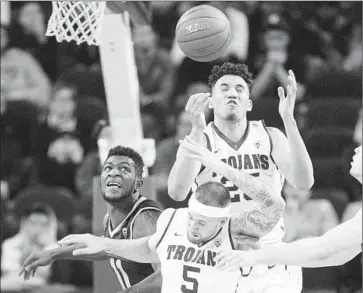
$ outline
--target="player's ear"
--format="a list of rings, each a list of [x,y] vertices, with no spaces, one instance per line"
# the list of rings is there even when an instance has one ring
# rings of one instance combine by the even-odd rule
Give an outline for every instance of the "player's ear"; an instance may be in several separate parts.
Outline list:
[[[247,110],[247,111],[251,111],[253,107],[253,102],[250,98],[249,100],[249,104]]]
[[[135,184],[135,191],[139,191],[143,184],[143,179],[141,178],[137,178]]]

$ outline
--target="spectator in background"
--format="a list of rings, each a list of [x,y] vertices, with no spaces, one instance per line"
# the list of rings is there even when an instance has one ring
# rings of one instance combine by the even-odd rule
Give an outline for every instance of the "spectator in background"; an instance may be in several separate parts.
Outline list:
[[[336,212],[331,202],[325,199],[311,199],[311,191],[298,190],[286,183],[283,190],[286,202],[286,206],[284,216],[285,228],[286,234],[285,232],[284,242],[291,242],[299,239],[311,237],[317,237],[322,235],[340,223]]]
[[[291,41],[292,35],[291,29],[284,19],[279,14],[272,14],[267,17],[267,23],[265,24],[263,36],[263,53],[258,56],[254,64],[253,72],[256,72],[256,76],[253,88],[251,94],[252,99],[256,100],[263,96],[276,96],[276,88],[279,86],[286,86],[288,81],[287,77],[289,69],[293,69],[298,83],[297,100],[301,99],[305,92],[305,88],[304,84],[305,80],[305,68],[304,57],[289,50],[289,46]]]
[[[164,135],[164,129],[163,129],[165,118],[165,114],[162,110],[162,109],[158,107],[154,104],[149,104],[148,106],[144,106],[141,110],[141,116],[143,132],[144,138],[150,138],[154,139],[157,144],[163,137]]]
[[[77,136],[72,133],[65,133],[52,140],[45,155],[38,155],[35,160],[35,167],[32,174],[32,179],[34,183],[50,187],[63,187],[75,193],[75,175],[78,167],[82,162],[84,153],[83,148]]]
[[[175,161],[176,157],[177,150],[179,146],[179,141],[185,138],[185,136],[189,134],[191,130],[191,121],[189,116],[187,112],[183,111],[179,115],[177,119],[176,129],[176,133],[174,136],[167,138],[160,142],[156,149],[156,160],[153,167],[153,175],[157,192],[157,196],[158,202],[162,203],[164,207],[169,207],[174,206],[178,203],[173,202],[167,194],[167,187],[168,177],[172,167]]]
[[[49,102],[51,85],[49,79],[36,59],[32,55],[25,51],[11,46],[9,43],[8,27],[1,26],[1,86],[2,92],[6,94],[8,100],[17,101],[22,100],[28,101],[32,103],[42,110],[46,108]]]
[[[41,65],[43,69],[51,80],[55,80],[57,76],[57,48],[58,46],[55,38],[47,38],[45,35],[48,16],[44,14],[46,9],[50,10],[51,6],[49,2],[29,1],[31,2],[23,2],[20,6],[16,8],[10,28],[10,42],[11,46],[25,50],[33,56]]]
[[[57,247],[57,219],[53,210],[49,206],[39,203],[37,203],[26,210],[22,218],[19,232],[14,236],[5,240],[2,244],[1,269],[2,273],[1,280],[1,291],[9,290],[10,291],[21,291],[25,289],[44,285],[48,283],[51,276],[51,266],[40,267],[35,274],[34,278],[25,282],[22,276],[19,276],[24,261],[31,252],[47,249],[51,249]]]
[[[29,175],[32,164],[31,155],[36,126],[37,116],[37,109],[33,104],[27,101],[10,101],[6,91],[1,86],[0,102],[1,100],[0,111],[0,145],[1,145],[0,160],[1,199],[12,198],[23,188],[28,184]]]
[[[175,99],[172,104],[175,113],[179,113],[178,114],[184,110],[188,100],[191,95],[199,93],[206,93],[210,91],[210,87],[204,82],[194,82],[189,85],[186,89],[184,93],[179,95],[175,97]]]
[[[163,108],[167,108],[174,88],[174,70],[168,53],[163,49],[158,46],[157,36],[149,26],[143,26],[139,27],[135,27],[133,31],[133,35],[134,49],[138,75],[140,86],[140,100],[142,106],[146,106],[151,103],[153,103],[159,107]]]
[[[44,116],[40,119],[38,127],[34,152],[35,155],[43,155],[47,153],[50,143],[61,134],[66,132],[71,133],[76,131],[77,123],[76,115],[75,114],[77,105],[76,102],[76,98],[77,92],[75,88],[61,82],[55,84],[50,102],[47,108],[47,111]]]

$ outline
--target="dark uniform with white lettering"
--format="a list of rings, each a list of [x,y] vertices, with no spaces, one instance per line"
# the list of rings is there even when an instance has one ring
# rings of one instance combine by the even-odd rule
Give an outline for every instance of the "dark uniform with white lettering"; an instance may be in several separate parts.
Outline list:
[[[117,227],[113,228],[110,222],[111,221],[107,213],[105,217],[105,225],[104,236],[113,239],[133,239],[133,226],[136,218],[143,212],[153,210],[161,211],[157,203],[144,197],[140,196],[129,213],[121,223]],[[138,283],[150,275],[154,272],[153,268],[151,264],[141,263],[113,258],[109,258],[109,262],[117,277],[121,285],[122,289],[128,288]]]
[[[229,227],[229,220],[214,238],[204,243],[198,245],[190,242],[187,236],[188,208],[180,209],[174,211],[168,223],[161,224],[166,227],[162,237],[157,245],[157,251],[161,264],[161,269],[163,280],[162,293],[234,293],[237,287],[238,280],[241,278],[241,271],[227,272],[214,268],[215,263],[214,258],[216,254],[216,249],[220,248],[227,249],[234,249]]]

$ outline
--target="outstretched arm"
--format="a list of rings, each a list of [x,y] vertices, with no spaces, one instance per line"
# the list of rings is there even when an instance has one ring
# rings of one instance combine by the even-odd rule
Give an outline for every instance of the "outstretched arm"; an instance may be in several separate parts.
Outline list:
[[[158,223],[157,232],[150,236],[144,237],[138,239],[124,240],[104,238],[97,237],[89,234],[80,234],[70,235],[58,242],[62,245],[84,244],[87,247],[78,249],[72,253],[75,255],[86,255],[105,252],[111,257],[125,259],[141,263],[158,263],[159,261],[156,251],[156,245],[153,243],[157,243],[164,231],[163,228],[164,222],[170,212],[166,210],[159,216]]]
[[[293,73],[290,69],[288,79],[287,93],[286,97],[283,87],[278,87],[278,94],[280,98],[279,111],[281,117],[283,121],[287,137],[279,130],[275,128],[268,128],[272,143],[272,156],[282,173],[290,184],[296,188],[307,190],[311,188],[314,183],[313,170],[313,166],[309,155],[303,140],[299,132],[296,121],[294,117],[294,111],[297,88],[297,84]]]
[[[60,259],[78,260],[89,261],[99,261],[107,259],[107,254],[103,252],[87,255],[81,255],[79,256],[73,255],[73,251],[86,246],[79,244],[76,244],[68,246],[31,253],[24,262],[21,271],[18,275],[24,274],[24,279],[28,279],[34,275],[38,267],[50,265],[53,262]]]
[[[362,250],[361,246],[362,242],[362,210],[359,211],[354,218],[330,230],[322,236],[313,238],[309,238],[278,246],[255,250],[250,252],[235,251],[231,253],[227,251],[220,254],[216,257],[217,267],[224,269],[232,269],[236,267],[251,266],[262,264],[271,264],[294,265],[306,267],[320,267],[341,265],[350,260]]]

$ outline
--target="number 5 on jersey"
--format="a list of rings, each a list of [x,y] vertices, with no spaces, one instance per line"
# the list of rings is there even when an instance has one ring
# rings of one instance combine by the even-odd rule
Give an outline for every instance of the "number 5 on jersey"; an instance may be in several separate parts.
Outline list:
[[[183,271],[183,277],[184,281],[188,284],[182,285],[181,290],[184,293],[197,293],[198,291],[199,284],[197,280],[194,276],[195,276],[195,274],[200,273],[200,268],[193,267],[185,265],[184,264]]]

